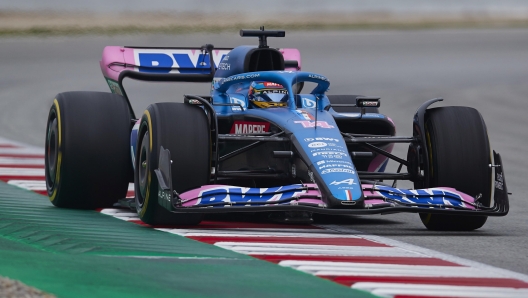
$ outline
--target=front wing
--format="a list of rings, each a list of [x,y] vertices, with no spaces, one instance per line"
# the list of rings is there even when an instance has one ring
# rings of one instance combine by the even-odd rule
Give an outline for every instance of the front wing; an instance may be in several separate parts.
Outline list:
[[[322,194],[316,184],[297,184],[268,188],[249,188],[225,185],[206,185],[199,188],[175,195],[165,178],[164,171],[157,170],[158,180],[160,180],[159,191],[159,203],[170,211],[176,213],[213,213],[246,212],[297,211],[304,211],[322,214],[336,214],[349,215],[394,213],[399,212],[486,216],[505,216],[509,210],[508,194],[500,155],[494,152],[494,158],[495,164],[493,205],[489,207],[483,205],[475,198],[452,188],[442,187],[423,189],[400,189],[383,185],[363,184],[361,187],[365,198],[363,208],[335,209],[328,208],[322,199]]]

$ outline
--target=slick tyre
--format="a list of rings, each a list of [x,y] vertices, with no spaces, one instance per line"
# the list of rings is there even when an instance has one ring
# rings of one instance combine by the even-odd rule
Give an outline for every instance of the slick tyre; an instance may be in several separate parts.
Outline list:
[[[475,197],[480,196],[479,202],[486,206],[490,206],[492,189],[492,175],[490,166],[491,160],[491,155],[486,126],[482,117],[478,111],[469,107],[441,107],[428,110],[426,114],[426,122],[425,126],[427,143],[430,158],[431,183],[430,187],[451,187]],[[488,218],[484,216],[462,216],[444,215],[421,213],[420,217],[424,225],[431,230],[471,231],[482,227]]]
[[[149,106],[144,113],[139,126],[135,168],[135,188],[136,206],[139,217],[143,222],[153,225],[196,225],[203,219],[203,214],[176,214],[170,212],[158,203],[158,181],[154,170],[158,169],[159,155],[161,146],[170,151],[172,161],[171,166],[173,189],[179,193],[202,186],[209,183],[211,168],[211,144],[208,120],[204,110],[198,107],[180,103],[157,103]]]
[[[109,93],[97,92],[67,92],[58,94],[54,100],[48,116],[45,145],[45,175],[47,191],[51,202],[58,207],[88,209],[110,207],[120,199],[125,197],[129,183],[132,179],[132,165],[130,161],[129,144],[131,125],[130,113],[125,99],[121,96]]]
[[[328,98],[331,104],[355,104],[356,102],[356,98],[362,95],[327,95]],[[357,107],[331,107],[338,113],[360,113],[361,109]],[[379,113],[379,109],[376,107],[366,107],[365,110],[366,113]]]

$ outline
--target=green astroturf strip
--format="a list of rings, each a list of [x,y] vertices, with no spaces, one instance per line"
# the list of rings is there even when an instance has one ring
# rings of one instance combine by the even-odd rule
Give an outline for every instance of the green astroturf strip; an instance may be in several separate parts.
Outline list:
[[[46,197],[0,182],[0,275],[19,280],[29,285],[61,297],[278,297],[375,297],[368,293],[352,289],[288,268],[283,267],[179,236],[158,231],[88,210],[70,210],[53,207]]]

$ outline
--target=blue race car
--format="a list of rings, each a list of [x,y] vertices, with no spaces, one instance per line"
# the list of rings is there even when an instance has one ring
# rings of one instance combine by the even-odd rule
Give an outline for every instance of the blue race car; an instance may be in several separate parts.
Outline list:
[[[141,220],[148,224],[198,224],[205,215],[213,213],[252,212],[267,213],[272,219],[287,222],[311,222],[311,214],[357,215],[402,212],[418,213],[426,228],[436,230],[474,230],[483,226],[488,216],[505,216],[509,211],[508,195],[500,155],[490,149],[485,123],[477,110],[467,107],[428,107],[442,98],[429,100],[419,107],[413,119],[413,136],[396,136],[393,121],[379,112],[380,98],[354,95],[326,95],[330,85],[328,78],[320,74],[301,71],[301,61],[298,49],[274,49],[267,45],[267,37],[285,37],[285,31],[257,30],[241,30],[240,35],[259,37],[259,46],[240,46],[232,49],[218,48],[208,44],[198,48],[150,48],[109,46],[104,49],[101,68],[112,93],[94,92],[65,92],[57,95],[49,113],[46,137],[46,183],[50,199],[54,206],[72,208],[104,208],[118,203],[136,209]],[[179,82],[203,82],[211,84],[209,95],[184,95],[184,103],[166,102],[150,104],[142,114],[136,117],[122,84],[124,78],[148,81]],[[393,155],[391,151],[395,143],[409,143],[406,159]],[[415,189],[395,188],[397,180],[411,180]],[[390,158],[400,164],[396,173],[384,171]],[[125,199],[130,182],[134,182],[134,199]],[[314,89],[303,91],[304,85],[312,85]]]

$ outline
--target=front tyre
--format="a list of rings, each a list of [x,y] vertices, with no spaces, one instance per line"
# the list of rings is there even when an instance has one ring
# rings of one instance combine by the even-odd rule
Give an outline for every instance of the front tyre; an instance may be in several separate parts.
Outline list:
[[[179,193],[196,188],[209,183],[211,167],[211,144],[208,120],[202,108],[181,103],[157,103],[149,106],[142,116],[138,133],[138,142],[135,167],[135,190],[136,206],[139,217],[145,223],[155,225],[196,225],[203,219],[203,214],[173,214],[158,203],[158,181],[154,170],[158,169],[159,155],[161,146],[170,151],[172,160],[171,167],[173,189]]]
[[[482,117],[477,110],[469,107],[441,107],[427,110],[425,127],[427,144],[429,152],[431,183],[428,187],[451,187],[474,197],[480,196],[479,202],[485,206],[490,206],[492,189],[492,175],[490,166],[491,160],[491,155],[486,126]],[[421,213],[420,217],[424,225],[431,230],[471,231],[482,227],[486,221],[487,216],[471,216],[445,215]]]

